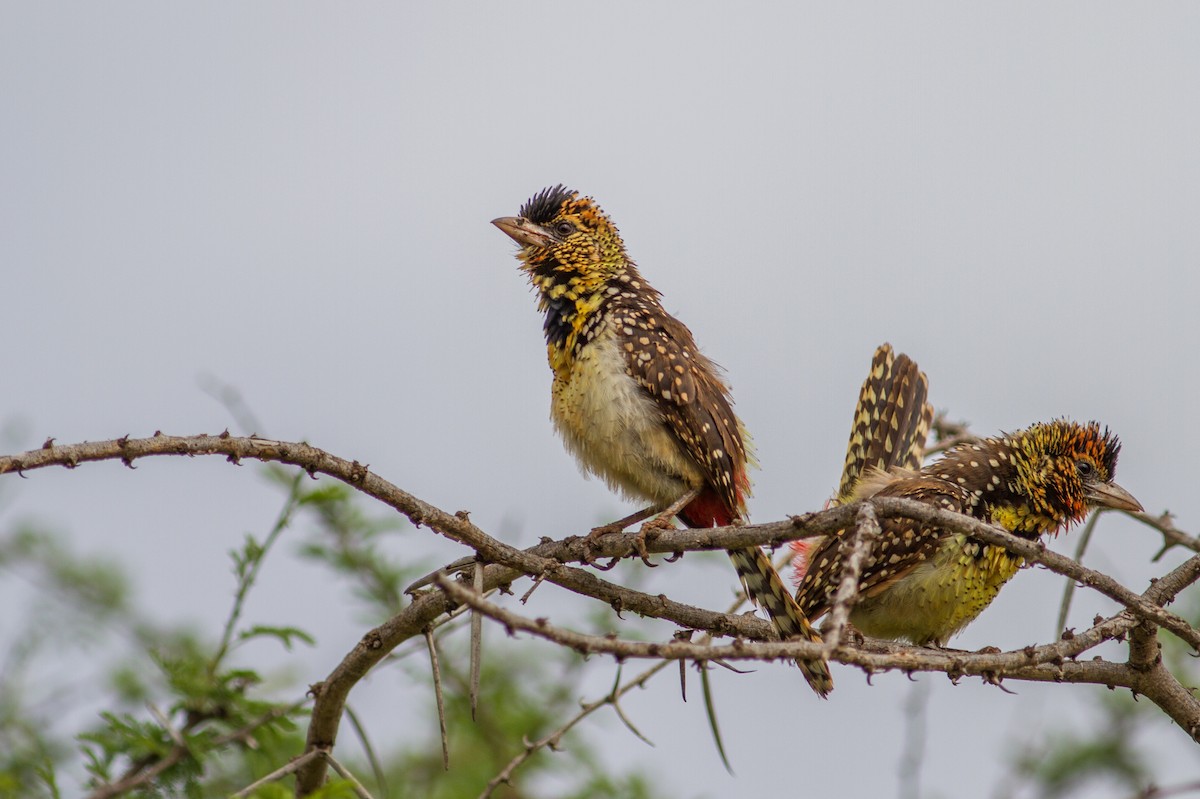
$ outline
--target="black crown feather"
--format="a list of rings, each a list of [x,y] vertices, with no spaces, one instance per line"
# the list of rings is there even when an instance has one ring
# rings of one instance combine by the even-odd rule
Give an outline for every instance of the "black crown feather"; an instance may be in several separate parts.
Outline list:
[[[548,224],[559,212],[564,202],[575,197],[577,192],[560,184],[555,186],[547,188],[530,198],[520,209],[519,216],[537,224]]]

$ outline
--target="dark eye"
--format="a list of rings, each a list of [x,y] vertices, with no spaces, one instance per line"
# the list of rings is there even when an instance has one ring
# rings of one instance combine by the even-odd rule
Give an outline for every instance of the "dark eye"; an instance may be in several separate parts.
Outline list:
[[[1095,477],[1096,473],[1096,466],[1089,460],[1079,460],[1076,464],[1077,473],[1082,479],[1087,480]]]
[[[571,223],[566,221],[561,221],[554,226],[555,233],[561,237],[566,237],[573,233],[575,229]]]

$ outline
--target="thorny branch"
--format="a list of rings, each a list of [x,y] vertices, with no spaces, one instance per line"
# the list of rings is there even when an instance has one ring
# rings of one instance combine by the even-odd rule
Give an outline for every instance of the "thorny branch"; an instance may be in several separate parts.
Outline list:
[[[478,592],[440,576],[438,589],[419,591],[402,611],[367,634],[322,683],[313,686],[314,703],[305,752],[332,751],[348,693],[366,673],[400,643],[419,637],[451,609],[448,593],[501,623],[583,651],[608,653],[620,658],[730,660],[817,657],[826,646],[802,641],[771,642],[770,625],[761,619],[714,612],[625,588],[567,563],[592,563],[597,558],[623,558],[634,554],[630,537],[615,533],[586,543],[575,535],[522,550],[507,546],[470,523],[466,513],[449,514],[399,489],[357,462],[341,459],[307,444],[225,434],[215,436],[128,438],[61,446],[49,441],[42,449],[0,458],[0,475],[57,465],[74,468],[88,461],[119,460],[130,466],[138,458],[159,455],[221,455],[235,465],[245,458],[298,466],[312,476],[325,473],[401,512],[413,522],[468,547],[483,566],[479,590],[488,591],[529,575],[608,603],[616,609],[669,620],[683,627],[736,638],[728,646],[686,642],[646,643],[583,635],[524,618],[483,600]],[[999,654],[936,650],[872,641],[855,648],[834,639],[830,659],[866,670],[944,671],[953,679],[976,674],[996,683],[1000,678],[1091,683],[1125,687],[1152,700],[1195,739],[1200,740],[1200,702],[1166,670],[1158,653],[1156,630],[1161,627],[1200,650],[1200,631],[1162,607],[1200,578],[1200,554],[1188,559],[1139,595],[1101,573],[975,519],[899,498],[878,498],[767,524],[728,528],[665,530],[645,543],[653,554],[780,544],[855,528],[860,514],[881,518],[908,517],[1003,547],[1112,598],[1126,609],[1063,641]],[[1102,641],[1127,638],[1131,641],[1129,663],[1073,660]],[[1142,514],[1135,517],[1162,533],[1165,547],[1182,546],[1200,553],[1200,541],[1177,530],[1169,516],[1155,517]],[[313,756],[297,765],[297,794],[310,794],[324,782],[329,757]],[[947,425],[945,439],[968,435]]]
[[[872,548],[880,533],[880,528],[873,507],[867,503],[860,507],[855,527],[845,535],[840,543],[844,559],[842,576],[829,613],[829,621],[823,633],[824,640],[823,655],[827,658],[840,644],[848,622],[850,612],[858,594],[858,586],[863,566],[870,554]]]

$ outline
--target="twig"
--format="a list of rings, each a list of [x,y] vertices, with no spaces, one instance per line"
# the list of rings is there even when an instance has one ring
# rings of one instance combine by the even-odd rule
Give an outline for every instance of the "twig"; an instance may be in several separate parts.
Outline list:
[[[1159,662],[1149,670],[1097,659],[1080,662],[1063,660],[1128,631],[1143,622],[1125,611],[1068,640],[1006,653],[964,653],[888,644],[859,648],[839,647],[833,659],[874,672],[895,669],[906,671],[944,671],[954,679],[966,675],[980,676],[993,685],[1005,677],[1038,681],[1074,682],[1126,687],[1151,699],[1172,717],[1191,736],[1200,743],[1200,701],[1179,683]],[[623,658],[711,661],[722,660],[768,660],[783,657],[813,659],[824,646],[807,641],[753,642],[736,641],[730,645],[711,646],[675,640],[669,643],[636,642],[583,634],[554,627],[545,619],[528,619],[496,606],[474,595],[470,590],[442,577],[438,586],[458,602],[464,602],[505,625],[511,633],[519,629],[587,654],[604,653]]]
[[[577,538],[546,542],[523,552],[504,545],[463,518],[441,511],[371,473],[368,468],[304,444],[224,435],[183,438],[160,435],[149,438],[116,440],[59,446],[50,441],[45,448],[0,458],[0,473],[22,473],[56,464],[73,468],[88,461],[119,460],[129,465],[138,458],[157,455],[220,455],[235,463],[246,458],[300,466],[310,474],[325,473],[398,510],[418,525],[425,525],[477,552],[487,562],[509,565],[485,567],[484,584],[488,588],[507,584],[522,574],[548,573],[547,579],[579,593],[641,603],[636,612],[669,619],[685,627],[753,637],[769,637],[769,625],[760,619],[733,617],[649,597],[600,581],[587,571],[564,568],[563,563],[631,555],[633,547],[628,536],[606,535],[586,543]],[[1142,598],[1106,576],[972,518],[897,498],[869,499],[880,518],[907,517],[997,545],[1091,587],[1125,605],[1133,615],[1117,623],[1127,631],[1144,619],[1160,625],[1196,648],[1200,632],[1160,606],[1200,576],[1200,560],[1191,559],[1159,580]],[[417,636],[448,607],[441,591],[422,592],[409,606],[367,635],[317,689],[307,744],[308,749],[332,748],[348,691],[399,643]],[[800,538],[832,534],[852,526],[859,507],[853,504],[769,524],[738,527],[663,531],[647,545],[651,553],[779,545]],[[1134,689],[1161,705],[1191,735],[1200,732],[1200,718],[1194,699],[1160,665],[1145,672],[1133,672],[1124,664],[1091,663],[1021,666],[1006,674],[1029,679],[1102,680]],[[843,647],[837,651],[838,659],[867,668],[882,668],[886,658],[897,657],[892,668],[904,668],[899,657]],[[326,759],[314,758],[297,772],[297,792],[302,795],[316,790],[324,781]],[[742,645],[764,658],[802,654],[803,643]],[[959,674],[960,656],[923,657],[916,667]],[[982,667],[984,660],[967,660],[970,667]]]
[[[323,754],[330,765],[341,777],[349,782],[354,793],[361,799],[373,799],[372,796],[356,777],[335,758],[331,752],[327,751]]]
[[[1058,617],[1054,631],[1055,636],[1061,634],[1065,630],[1073,597],[1077,584],[1074,579],[1066,578]],[[1081,563],[1084,554],[1089,544],[1099,519],[1103,512],[1099,510],[1092,514],[1078,536],[1073,558],[1077,562]]]
[[[237,588],[233,605],[226,620],[218,648],[208,663],[208,672],[210,676],[215,674],[231,645],[236,626],[241,617],[246,599],[257,579],[267,554],[289,524],[300,502],[300,485],[304,477],[303,473],[297,473],[290,483],[287,498],[277,516],[271,530],[257,549],[249,565],[249,569],[243,572],[239,570]]]
[[[521,596],[520,600],[521,604],[526,604],[535,590],[545,582],[545,574],[540,574],[535,576],[529,589]]]
[[[1161,550],[1153,557],[1152,561],[1157,561],[1168,551],[1175,546],[1181,546],[1200,553],[1200,538],[1185,533],[1177,529],[1174,524],[1174,516],[1167,510],[1160,515],[1156,516],[1143,512],[1137,513],[1127,513],[1127,515],[1142,523],[1155,529],[1163,535],[1164,544]]]
[[[880,527],[872,506],[864,503],[860,509],[855,527],[843,536],[843,540],[839,542],[843,560],[842,576],[829,615],[829,622],[822,631],[824,642],[824,652],[826,657],[840,646],[849,618],[849,614],[858,595],[860,577],[863,566],[880,534]]]
[[[938,413],[932,423],[931,428],[935,438],[935,443],[927,446],[923,454],[927,457],[946,451],[960,444],[967,443],[974,443],[980,440],[978,436],[971,433],[966,422],[949,422],[944,411]]]
[[[581,633],[554,626],[545,618],[530,619],[500,607],[477,596],[469,589],[451,580],[439,578],[438,584],[455,602],[467,604],[503,625],[511,635],[518,631],[530,633],[587,655],[606,654],[621,658],[711,661],[730,660],[814,659],[821,654],[824,645],[804,640],[748,642],[740,639],[725,645],[697,643],[676,639],[669,642],[645,642]],[[1004,653],[971,653],[911,646],[875,641],[858,648],[840,647],[832,656],[841,662],[883,671],[887,669],[945,671],[965,674],[1016,671],[1026,667],[1058,662],[1078,655],[1133,628],[1140,621],[1125,614],[1119,614],[1066,641]]]
[[[293,759],[286,765],[272,772],[231,795],[231,799],[242,799],[249,796],[259,788],[276,781],[295,772],[315,758],[324,758],[327,754],[324,750],[313,749]]]
[[[425,636],[430,658],[432,671],[442,748],[444,770],[449,771],[449,762],[448,739],[444,699],[439,662],[435,640],[432,629],[426,629]]]

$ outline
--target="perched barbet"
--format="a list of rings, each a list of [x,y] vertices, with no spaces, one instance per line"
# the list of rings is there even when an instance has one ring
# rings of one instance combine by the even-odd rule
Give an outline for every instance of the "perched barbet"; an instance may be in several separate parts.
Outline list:
[[[746,469],[753,459],[748,435],[732,408],[731,392],[718,367],[700,352],[688,328],[662,308],[660,294],[642,276],[628,254],[617,228],[593,200],[560,185],[541,191],[522,206],[518,216],[495,219],[493,223],[521,246],[517,259],[537,292],[553,379],[550,417],[566,445],[585,470],[604,479],[610,487],[651,506],[600,530],[617,529],[651,516],[650,529],[677,517],[690,527],[724,526],[745,520],[750,481]],[[763,551],[755,547],[728,551],[750,598],[766,610],[781,637],[820,641]],[[824,662],[798,662],[815,691],[824,696],[833,686]]]
[[[909,498],[998,525],[1027,540],[1058,532],[1083,519],[1093,507],[1140,512],[1142,505],[1114,480],[1120,445],[1117,438],[1094,422],[1082,424],[1063,419],[1037,424],[1018,432],[956,446],[934,462],[917,470],[924,441],[895,439],[893,459],[864,460],[853,453],[887,449],[869,445],[872,436],[894,435],[895,427],[887,424],[867,433],[865,445],[859,421],[864,415],[864,399],[860,396],[847,467],[837,500],[843,504],[873,496]],[[904,518],[882,519],[880,535],[860,575],[858,600],[850,612],[850,622],[866,635],[940,647],[977,617],[1021,566],[1024,559],[1004,549],[959,533]],[[807,618],[816,619],[828,611],[843,571],[840,542],[844,531],[814,545],[797,560],[800,576],[796,599]],[[892,399],[865,413],[866,417],[914,418],[911,407],[888,409]],[[917,418],[926,419],[929,411],[923,409]]]

